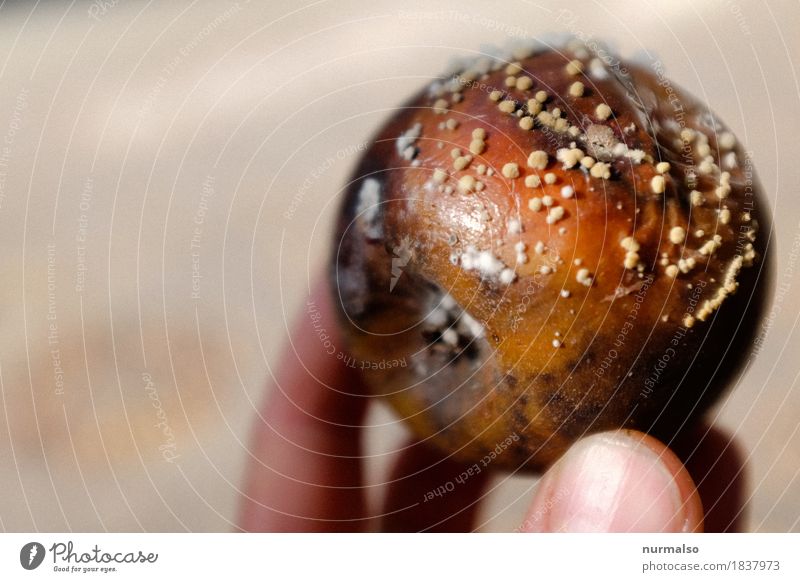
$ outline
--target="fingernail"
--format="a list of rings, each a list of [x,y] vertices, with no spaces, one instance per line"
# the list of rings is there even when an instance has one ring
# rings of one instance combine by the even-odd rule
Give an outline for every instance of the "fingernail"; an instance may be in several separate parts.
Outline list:
[[[677,458],[664,446],[648,446],[641,433],[620,431],[588,437],[574,445],[544,477],[535,498],[531,515],[540,522],[527,529],[534,531],[596,532],[678,532],[692,529],[689,518],[690,501],[685,493],[688,489],[679,485],[679,479],[690,479]]]

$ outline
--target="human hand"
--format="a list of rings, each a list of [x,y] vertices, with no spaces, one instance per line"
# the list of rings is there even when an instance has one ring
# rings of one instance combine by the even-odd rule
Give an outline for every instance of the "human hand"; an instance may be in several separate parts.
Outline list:
[[[468,466],[438,453],[419,442],[407,444],[388,480],[382,510],[368,511],[362,447],[362,430],[368,399],[356,372],[328,353],[315,328],[305,318],[296,327],[255,427],[238,527],[246,531],[332,532],[337,531],[472,531],[476,526],[477,508],[487,492],[488,470],[462,480],[445,494],[428,499],[426,494],[462,475]],[[672,444],[677,453],[652,437],[636,431],[615,431],[591,435],[578,441],[540,480],[519,531],[541,532],[564,531],[738,531],[742,514],[743,481],[741,460],[734,443],[714,429],[697,427]],[[321,286],[312,295],[324,323],[336,321],[328,295]],[[333,345],[342,345],[331,325],[324,325]]]

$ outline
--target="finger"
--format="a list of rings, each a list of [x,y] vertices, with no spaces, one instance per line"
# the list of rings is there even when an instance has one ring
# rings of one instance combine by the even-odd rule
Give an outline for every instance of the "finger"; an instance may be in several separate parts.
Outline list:
[[[538,487],[531,506],[520,530],[540,532],[665,532],[702,531],[703,524],[700,498],[688,472],[675,454],[658,440],[639,432],[620,430],[592,435],[578,442],[546,473]]]
[[[746,482],[744,467],[744,455],[734,438],[717,429],[706,426],[700,426],[688,433],[678,441],[674,447],[696,484],[705,510],[705,521],[704,530],[708,532],[739,532],[743,529]]]
[[[245,480],[245,494],[241,508],[240,523],[242,529],[250,531],[351,531],[361,529],[366,514],[360,458],[361,450],[360,430],[366,403],[356,374],[335,356],[343,347],[336,333],[335,315],[327,291],[320,285],[308,300],[290,339],[254,430],[250,458]]]
[[[474,465],[458,462],[419,442],[408,445],[403,452],[391,475],[381,527],[383,531],[398,532],[458,532],[471,531],[478,508],[478,503],[485,489],[488,476],[488,470],[482,470],[478,464]]]

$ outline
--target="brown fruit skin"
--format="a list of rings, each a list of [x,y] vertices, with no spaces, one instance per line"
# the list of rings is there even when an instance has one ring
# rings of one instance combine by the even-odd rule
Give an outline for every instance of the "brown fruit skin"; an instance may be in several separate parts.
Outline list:
[[[503,68],[485,74],[462,73],[460,100],[447,90],[437,96],[426,89],[402,108],[381,130],[350,183],[337,223],[331,270],[333,292],[351,353],[362,372],[373,393],[387,398],[419,438],[466,462],[480,462],[498,468],[543,470],[577,439],[592,432],[624,427],[640,429],[666,440],[704,411],[746,361],[764,304],[770,265],[767,244],[771,232],[766,204],[754,179],[752,166],[737,143],[735,167],[700,172],[705,154],[721,165],[730,145],[720,153],[709,113],[690,96],[658,75],[629,65],[602,78],[567,70],[569,52],[542,51],[519,62],[534,82],[530,90],[507,89]],[[647,157],[639,164],[623,156],[610,156],[611,178],[599,179],[578,166],[565,170],[555,153],[573,142],[589,156],[610,157],[584,138],[591,125],[606,126],[632,150],[641,149]],[[532,131],[521,128],[516,115],[502,112],[488,94],[496,88],[522,106],[542,88],[550,95],[543,108],[559,107],[570,124],[581,128],[578,137],[536,123]],[[508,285],[495,275],[464,269],[467,246],[490,251],[517,275]],[[463,171],[453,168],[452,148],[467,154],[474,128],[486,130],[485,148]],[[462,308],[484,330],[476,334],[457,322],[445,340],[441,302],[448,294],[459,306],[446,310],[449,324]],[[550,195],[566,212],[554,225],[527,205],[530,197]],[[739,259],[743,263],[719,308],[704,312],[705,301],[714,300]],[[624,266],[627,251],[620,243],[631,235],[637,242],[641,272]],[[659,161],[670,162],[664,194],[654,192],[650,185]],[[674,278],[666,273],[662,252],[670,265],[691,256],[696,266]],[[550,154],[546,170],[536,172],[526,161],[534,149]],[[557,182],[532,188],[525,185],[525,176],[553,172]],[[457,181],[467,174],[484,183],[482,191],[460,192]],[[697,137],[686,147],[679,134],[686,127],[708,136],[709,153]],[[730,194],[722,200],[715,192],[721,170],[730,172]],[[686,246],[669,241],[674,225],[686,229]],[[510,161],[519,165],[519,178],[505,178],[500,169]],[[722,239],[710,256],[699,251],[716,232]],[[419,122],[419,137],[397,144],[397,138]],[[597,119],[596,106],[604,101],[614,112],[608,120]],[[515,243],[524,242],[527,262],[516,264]],[[569,87],[577,80],[585,85],[584,96],[570,96]],[[690,198],[693,188],[704,193],[704,204],[693,207]],[[590,287],[575,280],[583,267],[592,274]],[[441,187],[432,176],[438,167],[450,175]],[[561,188],[572,184],[576,195],[563,199]],[[699,175],[693,187],[686,186],[686,171]],[[493,177],[476,171],[480,163],[494,169]],[[521,221],[521,233],[507,227],[512,218]],[[411,141],[414,164],[402,155]],[[549,248],[542,255],[533,250],[538,240]],[[724,225],[719,210],[726,206],[731,219]],[[451,118],[459,122],[455,130],[442,123]],[[687,314],[695,318],[691,328],[683,324]],[[541,274],[541,266],[552,266],[554,272]]]

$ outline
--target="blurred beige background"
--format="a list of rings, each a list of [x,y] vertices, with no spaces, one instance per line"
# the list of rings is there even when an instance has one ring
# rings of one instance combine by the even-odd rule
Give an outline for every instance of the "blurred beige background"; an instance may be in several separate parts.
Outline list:
[[[305,298],[308,282],[323,267],[333,211],[358,149],[388,112],[444,67],[453,55],[474,55],[482,46],[565,32],[608,41],[623,57],[661,60],[671,78],[711,104],[752,152],[767,196],[775,211],[778,295],[762,349],[737,388],[711,413],[717,425],[738,437],[747,454],[750,493],[747,526],[756,531],[800,531],[800,380],[800,207],[797,139],[800,134],[800,36],[798,3],[749,1],[614,1],[575,3],[517,0],[501,3],[464,0],[445,2],[326,1],[289,3],[208,1],[156,3],[128,0],[4,4],[0,8],[0,389],[0,529],[9,530],[224,530],[232,528],[250,426],[270,367],[275,365],[287,324]],[[501,475],[481,517],[484,531],[512,529],[519,521],[535,480]],[[371,480],[383,479],[385,456],[404,434],[387,410],[375,409],[369,436]]]

